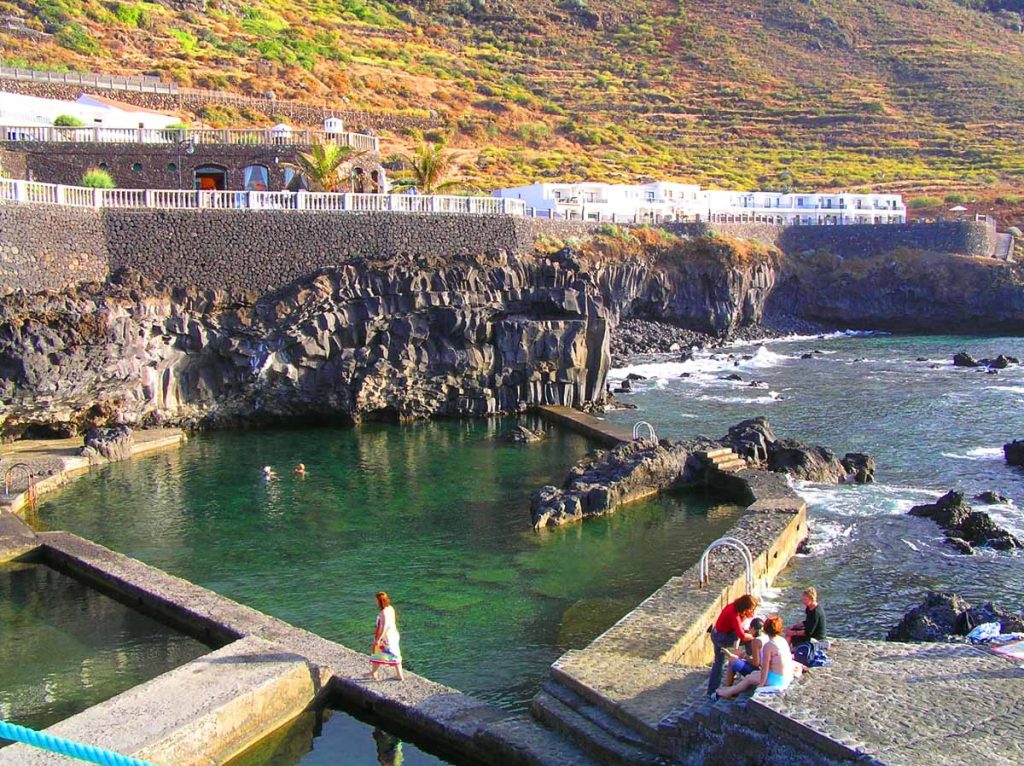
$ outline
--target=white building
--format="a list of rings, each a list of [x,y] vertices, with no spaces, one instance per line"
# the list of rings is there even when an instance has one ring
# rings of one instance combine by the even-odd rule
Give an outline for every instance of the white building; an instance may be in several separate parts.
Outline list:
[[[707,190],[702,193],[707,207],[702,212],[701,220],[724,222],[737,221],[758,221],[789,225],[887,224],[906,222],[906,208],[900,195],[886,194],[819,193],[738,192],[729,191]]]
[[[730,222],[756,221],[790,225],[817,225],[905,223],[906,209],[900,195],[835,193],[815,194],[705,190],[696,185],[662,182],[637,185],[621,185],[591,182],[577,183],[543,183],[497,190],[493,196],[524,200],[529,214],[539,217],[617,222],[707,221]]]
[[[177,116],[121,102],[99,95],[83,94],[75,101],[57,100],[4,92],[0,92],[0,124],[14,126],[50,126],[58,116],[67,115],[77,118],[87,126],[117,129],[135,128],[162,129],[181,121]]]
[[[681,220],[693,217],[700,208],[700,187],[696,185],[662,182],[634,185],[583,182],[579,183],[540,183],[527,186],[501,189],[492,193],[497,197],[523,200],[537,217],[543,217],[603,221],[636,222],[648,221],[652,222]]]

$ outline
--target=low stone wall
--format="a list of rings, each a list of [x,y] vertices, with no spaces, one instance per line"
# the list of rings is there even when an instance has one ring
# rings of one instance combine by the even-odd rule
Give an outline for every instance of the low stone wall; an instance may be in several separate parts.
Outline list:
[[[697,236],[713,232],[726,236],[752,240],[777,247],[786,253],[798,253],[823,250],[845,258],[870,258],[901,248],[986,257],[994,255],[996,240],[994,227],[984,223],[965,221],[928,224],[870,224],[823,226],[789,226],[761,223],[729,223],[663,224],[664,229],[683,235]]]
[[[104,280],[109,274],[106,234],[100,215],[94,210],[0,203],[0,295],[21,289],[29,292],[56,291],[82,282]]]

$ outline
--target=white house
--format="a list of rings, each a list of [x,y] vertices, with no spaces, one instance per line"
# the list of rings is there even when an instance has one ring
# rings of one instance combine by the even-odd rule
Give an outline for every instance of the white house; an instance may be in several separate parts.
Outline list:
[[[790,225],[886,224],[906,222],[906,208],[899,194],[808,193],[742,192],[707,190],[702,193],[707,205],[701,220],[722,221],[759,221]]]
[[[540,217],[617,222],[706,221],[732,222],[757,221],[790,225],[816,225],[905,223],[906,209],[900,195],[835,193],[817,194],[705,190],[696,185],[662,182],[634,185],[582,182],[578,183],[543,183],[497,190],[493,196],[520,199],[526,203],[528,213]]]
[[[4,92],[0,92],[0,124],[10,126],[50,126],[58,116],[67,115],[77,118],[90,127],[119,128],[133,128],[162,129],[181,121],[177,116],[136,106],[97,95],[83,94],[75,101],[57,100]]]
[[[540,217],[603,221],[635,222],[648,221],[653,222],[679,220],[691,217],[699,208],[700,187],[696,185],[662,182],[632,185],[591,182],[574,183],[540,183],[527,186],[502,189],[492,192],[495,197],[521,199]]]

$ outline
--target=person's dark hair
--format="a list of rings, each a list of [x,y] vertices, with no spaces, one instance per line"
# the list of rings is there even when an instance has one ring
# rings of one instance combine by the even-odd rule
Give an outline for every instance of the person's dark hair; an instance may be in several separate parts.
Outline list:
[[[382,591],[376,594],[376,598],[380,609],[383,609],[391,604],[390,599],[387,593]]]
[[[772,615],[764,622],[764,628],[769,637],[773,638],[783,633],[784,629],[781,617],[777,615]]]
[[[760,618],[754,618],[751,622],[749,626],[751,632],[760,633],[764,626],[764,621]]]
[[[759,603],[759,599],[755,596],[749,594],[745,594],[737,599],[734,603],[734,607],[739,614],[751,613],[755,610]]]

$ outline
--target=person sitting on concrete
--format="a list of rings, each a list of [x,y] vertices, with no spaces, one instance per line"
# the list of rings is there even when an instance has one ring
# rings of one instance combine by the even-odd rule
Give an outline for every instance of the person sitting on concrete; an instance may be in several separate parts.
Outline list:
[[[784,627],[781,618],[776,614],[765,620],[764,631],[768,638],[762,647],[759,672],[750,674],[731,686],[723,686],[717,690],[717,699],[731,699],[750,689],[775,692],[785,690],[802,672],[802,667],[793,660],[789,644],[783,635]]]
[[[725,648],[734,649],[739,642],[753,641],[754,637],[743,629],[743,621],[752,618],[759,602],[756,596],[745,594],[726,606],[719,615],[710,632],[714,651],[714,659],[708,682],[708,694],[713,695],[721,683],[726,656]]]
[[[824,641],[826,637],[826,618],[824,610],[818,601],[818,596],[815,587],[808,587],[802,594],[802,602],[805,608],[805,620],[793,625],[786,630],[786,639],[795,646],[813,641]]]
[[[730,656],[725,672],[725,686],[732,686],[737,676],[746,676],[760,669],[760,657],[764,641],[761,636],[764,621],[760,618],[755,618],[750,621],[749,631],[754,637],[753,641],[742,645],[739,651],[735,654],[726,649],[726,654]]]

